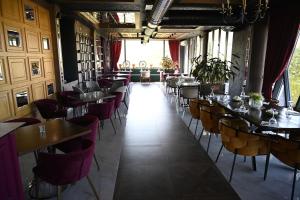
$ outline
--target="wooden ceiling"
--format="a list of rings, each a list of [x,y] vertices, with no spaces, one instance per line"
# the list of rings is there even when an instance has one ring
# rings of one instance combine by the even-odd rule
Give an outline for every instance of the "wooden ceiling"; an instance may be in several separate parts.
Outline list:
[[[235,25],[234,23],[224,24],[223,16],[220,12],[221,6],[221,0],[174,0],[166,13],[162,18],[161,22],[152,35],[152,39],[184,39],[198,34],[202,31],[216,27],[227,25]],[[106,12],[110,13],[119,12],[135,12],[135,24],[108,23],[110,24],[100,23],[98,24],[99,28],[108,32],[113,33],[114,36],[124,38],[141,38],[149,19],[151,16],[151,10],[155,4],[155,0],[76,0],[50,0],[60,5],[63,11],[70,11],[86,13],[93,12]]]

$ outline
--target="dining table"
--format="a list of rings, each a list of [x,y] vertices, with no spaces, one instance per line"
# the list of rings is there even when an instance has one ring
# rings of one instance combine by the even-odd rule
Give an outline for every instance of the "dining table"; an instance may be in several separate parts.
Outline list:
[[[87,127],[80,126],[62,119],[52,119],[54,120],[49,120],[43,123],[31,125],[19,128],[14,131],[17,152],[19,156],[23,155],[27,153],[34,152],[41,150],[66,141],[82,136],[90,133],[91,130]],[[41,127],[43,131],[41,133]]]
[[[300,135],[300,112],[293,111],[288,115],[286,114],[287,110],[286,108],[281,106],[275,105],[265,102],[261,108],[251,108],[249,105],[247,100],[241,101],[237,101],[230,99],[224,101],[224,97],[219,97],[213,100],[221,106],[229,113],[234,116],[239,117],[247,121],[257,129],[261,131],[272,131],[276,133],[281,132],[286,132],[290,134],[296,134]],[[274,112],[274,116],[276,123],[274,124],[270,124],[269,121],[273,116],[273,110]],[[240,109],[243,103],[245,108]]]
[[[96,91],[92,91],[94,92],[89,92],[81,94],[79,94],[75,96],[73,97],[75,97],[82,101],[86,103],[91,103],[102,102],[100,101],[106,99],[110,98],[114,98],[115,96],[116,95],[112,95],[106,92]]]

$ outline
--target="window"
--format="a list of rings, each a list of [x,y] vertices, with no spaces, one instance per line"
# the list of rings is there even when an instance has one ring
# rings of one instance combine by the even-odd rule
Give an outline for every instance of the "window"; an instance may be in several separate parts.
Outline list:
[[[290,63],[288,70],[289,79],[290,97],[293,102],[294,106],[295,105],[300,95],[300,81],[299,76],[300,78],[300,40],[298,39],[296,43],[296,44],[293,55],[292,55]],[[298,33],[298,37],[299,39],[299,35]]]
[[[170,54],[168,41],[159,40],[161,41],[150,40],[149,43],[145,44],[141,44],[141,40],[126,40],[122,40],[122,47],[120,57],[117,65],[119,66],[123,66],[124,61],[127,60],[130,62],[130,68],[139,68],[139,65],[140,61],[145,61],[148,68],[160,68],[160,63],[162,59],[163,55],[171,58]],[[126,59],[125,56],[125,47],[126,49]],[[165,41],[165,46],[164,44]],[[126,42],[126,47],[125,45]]]
[[[208,48],[207,52],[208,58],[215,57],[217,57],[223,60],[225,59],[229,61],[231,61],[233,34],[233,32],[230,32],[224,31],[220,29],[215,29],[217,30],[211,31],[209,32],[208,37]]]

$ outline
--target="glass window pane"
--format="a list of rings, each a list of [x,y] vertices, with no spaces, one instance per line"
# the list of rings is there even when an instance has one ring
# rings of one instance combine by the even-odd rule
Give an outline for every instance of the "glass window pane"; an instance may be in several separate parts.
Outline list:
[[[226,51],[226,32],[222,30],[221,30],[220,45],[220,49],[219,58],[223,60],[225,59]]]
[[[208,44],[207,55],[209,59],[210,57],[211,59],[212,55],[213,50],[212,52],[213,40],[213,32],[211,32],[213,31],[209,32],[208,37]]]
[[[233,36],[233,32],[228,32],[228,40],[227,47],[226,60],[231,61],[232,54],[232,50]]]
[[[297,100],[300,94],[300,78],[299,80],[300,74],[300,45],[299,34],[298,36],[298,40],[292,57],[290,62],[289,69],[289,79],[290,91],[291,101],[292,99],[294,106],[297,102]]]
[[[219,29],[218,29],[214,31],[214,35],[213,46],[213,57],[218,57],[219,51]]]
[[[130,63],[130,67],[133,68],[138,68],[139,66],[140,61],[145,61],[147,65],[148,68],[160,68],[160,63],[162,59],[163,55],[163,40],[159,41],[151,40],[146,44],[141,44],[141,40],[126,40],[126,58]],[[124,61],[124,39],[122,42],[122,47],[120,57],[118,62],[118,66],[122,65]],[[169,46],[167,41],[166,40],[165,50],[166,56],[170,57]]]

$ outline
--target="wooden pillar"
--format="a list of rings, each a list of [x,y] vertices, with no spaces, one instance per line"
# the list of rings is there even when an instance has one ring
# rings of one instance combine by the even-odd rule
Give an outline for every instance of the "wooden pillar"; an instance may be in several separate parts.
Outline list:
[[[253,27],[252,45],[251,56],[250,64],[249,77],[248,91],[253,92],[261,92],[262,88],[264,74],[265,60],[267,46],[268,32],[268,17],[265,17],[263,20],[255,24]]]

